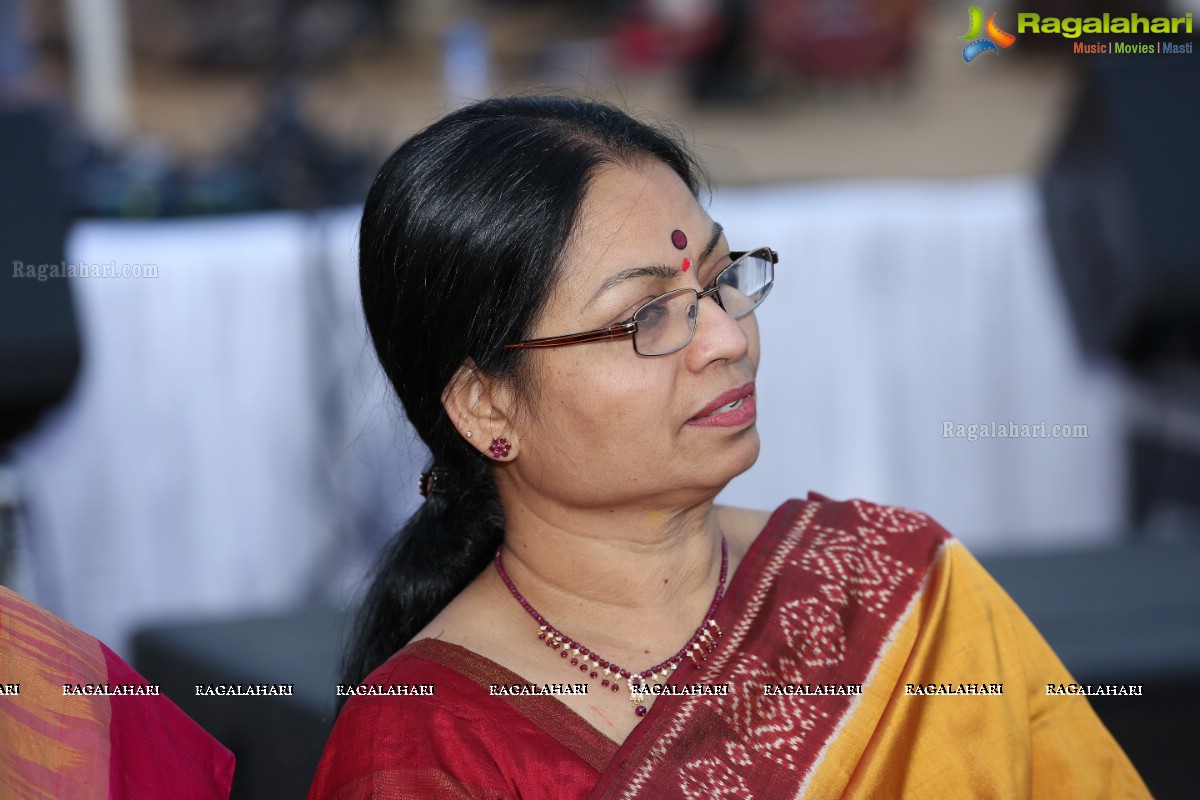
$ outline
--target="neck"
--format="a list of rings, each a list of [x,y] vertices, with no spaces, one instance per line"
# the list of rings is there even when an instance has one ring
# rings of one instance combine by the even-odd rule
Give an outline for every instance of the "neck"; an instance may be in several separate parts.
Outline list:
[[[636,619],[640,641],[686,639],[703,619],[716,590],[720,574],[722,533],[711,500],[699,505],[672,511],[654,510],[624,511],[619,509],[557,515],[534,514],[530,509],[506,509],[507,529],[502,555],[505,571],[526,600],[553,625],[579,638],[611,631],[616,637],[630,630],[629,620]]]

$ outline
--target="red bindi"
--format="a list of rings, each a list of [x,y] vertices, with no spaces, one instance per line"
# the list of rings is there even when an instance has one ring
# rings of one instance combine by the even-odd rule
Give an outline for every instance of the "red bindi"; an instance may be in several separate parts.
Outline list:
[[[672,232],[671,238],[672,243],[676,249],[681,250],[685,249],[688,243],[687,236],[682,230],[677,229]]]
[[[692,265],[692,261],[688,258],[684,258],[682,262],[681,269],[682,272],[686,272]]]

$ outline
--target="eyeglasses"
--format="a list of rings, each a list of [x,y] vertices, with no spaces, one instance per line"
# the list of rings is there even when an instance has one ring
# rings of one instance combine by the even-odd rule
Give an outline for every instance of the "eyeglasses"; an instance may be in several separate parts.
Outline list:
[[[686,346],[693,338],[697,325],[700,299],[710,296],[734,320],[740,319],[755,311],[772,289],[775,265],[778,261],[778,254],[767,246],[750,251],[729,253],[733,261],[719,273],[709,287],[701,291],[689,288],[676,289],[656,297],[638,308],[627,322],[579,333],[532,339],[504,346],[515,349],[558,347],[614,338],[632,336],[634,350],[642,356],[661,356],[676,352]]]

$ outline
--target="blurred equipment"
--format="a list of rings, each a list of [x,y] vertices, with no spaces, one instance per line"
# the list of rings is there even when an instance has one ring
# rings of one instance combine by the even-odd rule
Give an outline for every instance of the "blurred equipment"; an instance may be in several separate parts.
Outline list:
[[[363,36],[377,35],[388,30],[390,9],[387,0],[124,0],[130,9],[129,20],[131,38],[135,51],[190,64],[209,70],[258,68],[272,65],[280,42],[298,31],[306,58],[326,63],[351,51]]]
[[[307,0],[273,0],[268,5],[278,14],[272,18],[271,37],[264,43],[267,54],[267,89],[264,118],[233,154],[233,161],[253,180],[263,208],[297,208],[310,210],[362,202],[375,170],[375,159],[351,152],[327,140],[303,115],[302,90],[304,79],[326,66],[333,54],[349,47],[355,28],[332,3]]]
[[[1116,355],[1134,366],[1170,356],[1200,359],[1200,247],[1195,238],[1195,223],[1200,217],[1200,165],[1195,149],[1200,133],[1200,61],[1190,57],[1129,58],[1087,58],[1085,81],[1072,122],[1043,182],[1047,221],[1068,303],[1080,338],[1087,349]]]
[[[1166,514],[1185,535],[1195,536],[1200,528],[1200,246],[1194,228],[1200,217],[1200,163],[1195,156],[1200,134],[1200,62],[1189,56],[1164,55],[1133,58],[1096,56],[1085,59],[1085,83],[1067,133],[1043,181],[1046,220],[1067,302],[1083,347],[1095,354],[1115,356],[1135,373],[1137,382],[1129,449],[1131,466],[1130,491],[1135,520],[1158,529]]]
[[[69,222],[68,203],[60,176],[52,161],[53,119],[45,109],[31,108],[0,109],[0,176],[0,222],[0,364],[0,473],[4,472],[8,449],[17,438],[32,428],[45,411],[63,399],[71,388],[80,364],[80,342],[69,281],[61,275],[65,267],[65,240]],[[0,502],[0,581],[8,580],[9,554],[13,551],[17,514],[21,506],[14,475],[10,472]]]
[[[6,154],[0,162],[0,184],[10,189],[0,193],[0,250],[5,262],[0,270],[0,372],[0,448],[33,426],[39,415],[66,395],[79,368],[80,345],[68,280],[61,277],[49,278],[53,270],[62,271],[65,254],[65,239],[70,221],[68,203],[59,174],[51,162],[50,144],[54,139],[50,115],[40,108],[5,110],[0,116],[0,150]]]
[[[134,0],[73,0],[60,24],[69,34],[77,112],[83,129],[64,152],[64,167],[71,175],[70,187],[75,207],[86,216],[162,217],[286,208],[315,209],[361,202],[374,171],[375,159],[330,141],[304,112],[306,81],[380,28],[376,21],[384,11],[378,2],[335,3],[330,0],[185,0],[160,4]],[[139,54],[149,53],[204,69],[250,67],[262,72],[263,95],[253,112],[257,120],[238,143],[214,160],[190,163],[138,134],[130,103],[130,38]]]

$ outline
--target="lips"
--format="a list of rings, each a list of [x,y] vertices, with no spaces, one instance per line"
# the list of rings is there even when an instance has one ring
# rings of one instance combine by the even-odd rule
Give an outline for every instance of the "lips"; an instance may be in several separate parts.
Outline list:
[[[687,425],[710,427],[727,427],[741,425],[754,420],[756,416],[756,404],[753,396],[755,388],[754,383],[750,382],[722,393],[715,398],[688,421]]]

